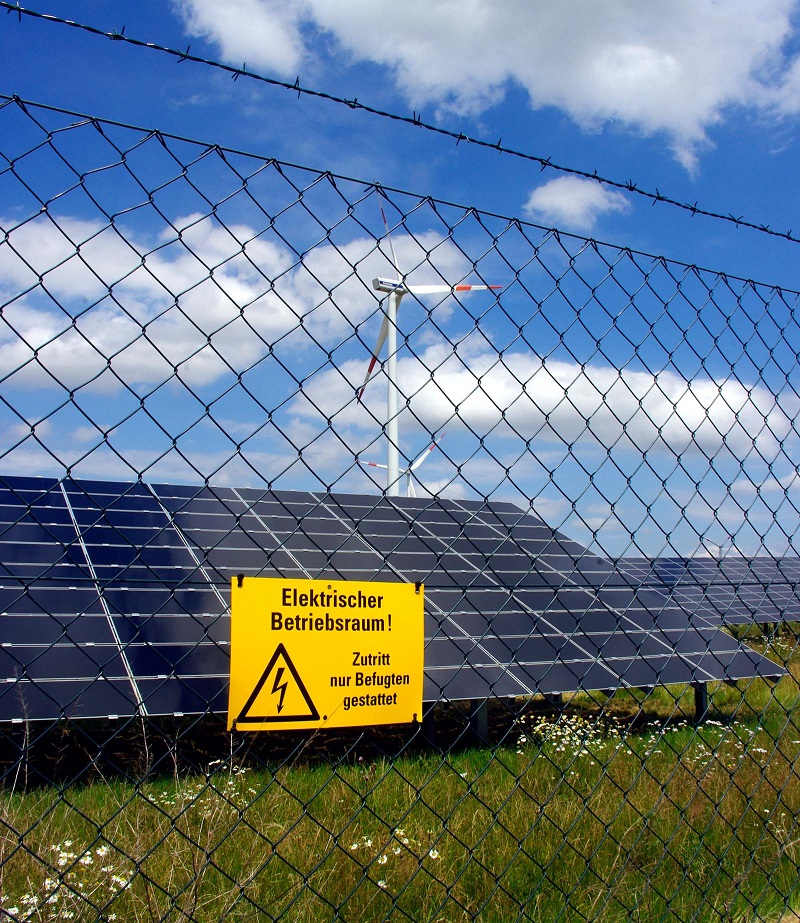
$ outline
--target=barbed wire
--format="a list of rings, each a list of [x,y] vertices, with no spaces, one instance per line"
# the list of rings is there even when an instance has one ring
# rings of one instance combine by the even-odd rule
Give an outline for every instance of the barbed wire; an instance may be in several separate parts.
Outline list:
[[[118,31],[107,31],[91,25],[23,7],[19,3],[0,0],[0,8],[10,13],[17,13],[20,21],[23,15],[39,20],[67,26],[97,36],[166,54],[177,58],[177,63],[188,61],[225,71],[235,82],[240,78],[248,78],[270,86],[282,88],[297,93],[298,98],[310,97],[341,105],[376,116],[416,127],[455,141],[457,145],[463,143],[491,150],[537,164],[541,170],[551,169],[561,173],[595,181],[602,185],[649,199],[653,204],[662,203],[696,215],[722,221],[794,243],[800,242],[791,229],[784,231],[774,229],[767,224],[749,220],[742,215],[726,214],[701,207],[697,201],[693,203],[685,202],[664,194],[657,188],[653,190],[642,188],[633,180],[621,181],[602,176],[596,170],[589,171],[556,163],[550,158],[504,146],[501,138],[493,143],[472,136],[462,131],[456,131],[424,121],[416,111],[410,116],[384,110],[360,101],[357,97],[349,99],[317,89],[301,86],[299,75],[293,83],[247,70],[246,62],[237,67],[191,53],[191,44],[183,51],[152,42],[126,36],[124,26]]]
[[[362,179],[333,171],[319,171],[312,167],[287,160],[281,160],[262,153],[218,144],[199,138],[105,117],[96,116],[75,110],[23,98],[15,94],[0,93],[0,110],[11,104],[18,106],[31,118],[31,108],[75,118],[101,129],[106,126],[141,132],[162,142],[171,140],[216,150],[225,155],[236,155],[315,175],[323,176],[333,182],[342,181],[380,190],[382,195],[389,194],[414,197],[418,194],[408,189],[376,182],[368,182]],[[630,258],[641,257],[661,264],[674,266],[691,275],[708,272],[719,276],[722,280],[743,283],[751,287],[766,287],[779,296],[799,297],[800,289],[793,286],[760,278],[750,277],[714,267],[679,259],[594,237],[589,238],[577,233],[549,227],[532,221],[481,208],[479,214],[488,218],[499,219],[521,229],[528,228],[547,233],[557,240],[572,240],[582,248],[596,250],[603,247],[611,247],[620,251]],[[478,212],[473,206],[440,197],[424,196],[424,201],[433,208],[442,207],[461,209],[476,216]]]

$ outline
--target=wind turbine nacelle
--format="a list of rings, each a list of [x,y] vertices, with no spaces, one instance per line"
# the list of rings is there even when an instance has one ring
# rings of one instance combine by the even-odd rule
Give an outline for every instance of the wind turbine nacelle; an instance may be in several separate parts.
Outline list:
[[[399,291],[403,292],[407,291],[405,284],[400,280],[383,278],[380,277],[373,279],[372,284],[375,290],[387,293],[391,293]]]

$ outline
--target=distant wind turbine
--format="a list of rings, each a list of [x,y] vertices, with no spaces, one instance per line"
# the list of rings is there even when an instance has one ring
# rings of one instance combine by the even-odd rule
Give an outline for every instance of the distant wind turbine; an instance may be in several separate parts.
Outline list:
[[[373,280],[373,288],[388,295],[384,318],[365,379],[358,393],[358,400],[361,401],[365,388],[374,375],[374,370],[384,343],[388,341],[386,366],[387,382],[387,417],[386,422],[387,452],[387,496],[398,496],[400,476],[399,460],[397,361],[397,315],[400,303],[404,295],[452,294],[469,291],[502,289],[501,285],[471,285],[467,284],[451,285],[443,284],[407,285],[399,266],[385,214],[381,204],[381,212],[386,230],[396,275],[394,279],[380,277]]]
[[[430,453],[444,437],[445,433],[441,433],[430,445],[426,447],[408,467],[399,471],[399,477],[406,476],[407,482],[407,496],[415,499],[416,495],[412,473],[423,463]],[[361,464],[382,469],[387,469],[387,465],[375,462],[361,462]]]

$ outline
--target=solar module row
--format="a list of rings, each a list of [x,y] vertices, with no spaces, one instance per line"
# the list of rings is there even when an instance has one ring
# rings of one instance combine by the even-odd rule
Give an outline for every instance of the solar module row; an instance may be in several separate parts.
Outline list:
[[[690,616],[674,593],[585,549],[509,503],[261,491],[256,490],[5,477],[0,488],[0,720],[221,712],[226,709],[230,646],[229,585],[234,575],[425,583],[425,701],[461,700],[778,675],[783,671],[706,620]]]
[[[747,558],[735,554],[722,557],[635,559],[622,559],[618,565],[630,578],[666,594],[692,616],[700,617],[714,624],[736,624],[800,622],[800,558],[793,556],[774,558],[767,555]]]

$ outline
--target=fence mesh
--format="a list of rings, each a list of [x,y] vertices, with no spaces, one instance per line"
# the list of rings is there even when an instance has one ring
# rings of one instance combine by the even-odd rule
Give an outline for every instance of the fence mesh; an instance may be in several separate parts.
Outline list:
[[[0,111],[0,405],[2,470],[0,748],[0,914],[14,920],[770,920],[790,920],[798,904],[798,662],[798,293],[413,194],[4,97]],[[356,544],[375,579],[422,581],[432,589],[427,612],[425,718],[411,725],[255,734],[227,730],[225,666],[230,655],[230,574],[348,576],[341,560]],[[441,680],[435,653],[451,642],[450,679]],[[138,693],[127,710],[114,699],[123,680]],[[402,557],[411,539],[424,544],[423,557]],[[523,666],[528,688],[512,691]],[[152,607],[137,611],[146,586]]]

